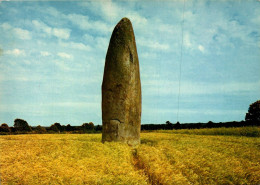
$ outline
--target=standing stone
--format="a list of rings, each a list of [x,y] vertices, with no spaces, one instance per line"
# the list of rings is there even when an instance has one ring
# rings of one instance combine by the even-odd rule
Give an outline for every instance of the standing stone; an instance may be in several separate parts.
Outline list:
[[[126,143],[130,145],[136,145],[140,143],[141,115],[141,87],[139,67],[139,63],[133,28],[129,19],[123,18],[115,27],[111,37],[106,57],[102,88],[102,119],[103,123],[102,132],[102,142],[109,141],[118,141]]]

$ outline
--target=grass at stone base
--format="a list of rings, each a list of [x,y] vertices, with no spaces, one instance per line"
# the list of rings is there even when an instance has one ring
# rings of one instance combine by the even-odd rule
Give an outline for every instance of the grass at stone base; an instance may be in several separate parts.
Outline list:
[[[164,133],[152,133],[142,133],[141,138],[142,144],[135,148],[119,143],[101,143],[101,134],[74,134],[22,135],[0,136],[0,172],[1,184],[260,184],[260,138],[254,137],[214,136],[184,134]]]

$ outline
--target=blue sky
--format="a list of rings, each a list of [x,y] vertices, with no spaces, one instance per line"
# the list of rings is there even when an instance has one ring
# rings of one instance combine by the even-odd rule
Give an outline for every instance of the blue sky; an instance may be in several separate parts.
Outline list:
[[[249,105],[260,98],[260,1],[239,1],[235,0],[223,1],[186,1],[184,11],[183,1],[108,1],[79,1],[75,2],[65,1],[0,1],[0,123],[8,123],[11,127],[15,118],[25,119],[32,126],[42,125],[48,126],[56,122],[63,124],[80,125],[85,122],[91,121],[95,124],[102,124],[101,113],[101,87],[106,53],[113,28],[122,17],[128,17],[132,22],[135,34],[140,66],[142,90],[142,123],[164,123],[168,120],[174,123],[177,121],[181,52],[182,48],[181,77],[179,107],[179,119],[180,123],[191,122],[206,122],[210,121],[218,122],[243,120]],[[182,19],[184,15],[182,47]]]

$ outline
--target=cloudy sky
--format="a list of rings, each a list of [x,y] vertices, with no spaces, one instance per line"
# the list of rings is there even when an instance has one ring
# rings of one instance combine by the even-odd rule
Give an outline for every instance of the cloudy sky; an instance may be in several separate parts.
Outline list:
[[[183,1],[108,1],[79,1],[75,2],[63,1],[0,1],[0,123],[8,123],[11,127],[15,118],[25,119],[31,126],[43,125],[48,126],[56,122],[63,124],[80,125],[85,122],[93,122],[97,124],[102,124],[101,113],[101,87],[106,53],[113,28],[122,17],[128,17],[132,22],[135,34],[140,65],[142,89],[142,123],[164,123],[168,120],[174,123],[178,120],[182,123],[187,122],[209,122],[238,121],[243,120],[249,105],[260,98],[260,2],[231,0],[225,1],[186,1],[184,5]]]

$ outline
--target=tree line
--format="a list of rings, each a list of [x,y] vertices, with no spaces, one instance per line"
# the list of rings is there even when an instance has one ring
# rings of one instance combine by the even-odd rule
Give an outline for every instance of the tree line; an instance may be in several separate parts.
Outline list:
[[[172,123],[168,121],[164,124],[141,124],[141,130],[161,130],[184,129],[193,129],[208,128],[231,127],[255,126],[260,126],[260,99],[250,105],[248,111],[245,116],[245,120],[238,122],[237,121],[227,122],[213,123],[215,122],[210,121],[206,123],[182,123],[178,122],[176,123]],[[31,127],[25,120],[17,118],[14,121],[13,127],[9,127],[6,123],[1,124],[0,129],[0,134],[12,134],[35,133],[41,133],[39,134],[48,133],[99,133],[103,130],[101,125],[95,125],[91,122],[87,123],[84,123],[80,126],[72,126],[68,123],[66,126],[59,123],[55,123],[48,127],[44,127],[39,125],[36,127]]]
[[[71,126],[70,124],[64,125],[59,124],[61,123],[57,123],[57,122],[48,127],[46,127],[39,125],[35,127],[30,126],[27,122],[28,121],[18,118],[14,120],[14,123],[13,127],[9,127],[8,124],[5,123],[1,124],[0,129],[0,133],[3,134],[20,134],[33,133],[37,134],[54,133],[90,133],[101,132],[102,128],[103,127],[99,125],[95,126],[92,122],[86,123],[84,123],[80,126]]]

